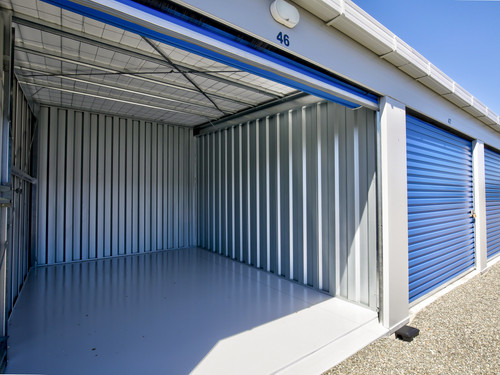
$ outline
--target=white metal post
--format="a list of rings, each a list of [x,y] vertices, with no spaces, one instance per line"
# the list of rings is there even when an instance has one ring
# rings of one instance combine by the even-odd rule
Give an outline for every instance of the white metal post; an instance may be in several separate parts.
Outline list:
[[[475,227],[475,251],[476,269],[482,271],[486,268],[487,262],[487,244],[486,221],[486,203],[485,178],[484,143],[479,140],[475,140],[472,145],[473,147],[473,174]]]
[[[406,114],[405,105],[385,96],[380,102],[379,141],[379,163],[380,193],[381,227],[381,238],[379,251],[381,252],[381,298],[380,313],[381,322],[387,329],[395,329],[407,323],[409,315],[408,274],[408,236],[407,191],[406,138]]]

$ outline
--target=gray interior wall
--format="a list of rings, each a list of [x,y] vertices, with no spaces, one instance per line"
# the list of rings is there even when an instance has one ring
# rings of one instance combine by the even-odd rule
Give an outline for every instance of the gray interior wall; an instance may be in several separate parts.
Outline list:
[[[377,299],[376,232],[376,142],[375,112],[365,109],[350,110],[338,104],[322,102],[272,114],[222,130],[200,136],[198,140],[198,245],[241,261],[345,298],[374,307]]]
[[[34,125],[33,114],[18,82],[14,79],[12,95],[11,149],[11,178],[10,178],[12,193],[11,211],[9,220],[10,226],[7,262],[7,312],[10,312],[28,273],[31,263],[31,245],[32,222],[31,217],[33,180],[30,175],[32,174],[32,160]]]
[[[8,195],[10,180],[10,151],[11,141],[10,137],[9,110],[10,87],[11,87],[9,66],[11,61],[11,39],[12,35],[11,12],[2,10],[0,13],[0,62],[3,68],[0,72],[0,181],[0,185],[7,195],[0,206],[0,338],[2,341],[7,333],[7,314],[9,310],[7,292],[9,289],[9,280],[7,280],[7,248],[9,236],[9,229],[8,221],[11,210],[8,203],[9,200]],[[6,348],[0,348],[0,365],[4,365],[6,360]]]
[[[190,188],[193,184],[191,147],[192,141],[192,130],[157,123],[57,108],[41,107],[39,123],[39,163],[38,170],[39,188],[37,259],[37,264],[49,264],[122,255],[189,246],[193,244],[193,197]]]

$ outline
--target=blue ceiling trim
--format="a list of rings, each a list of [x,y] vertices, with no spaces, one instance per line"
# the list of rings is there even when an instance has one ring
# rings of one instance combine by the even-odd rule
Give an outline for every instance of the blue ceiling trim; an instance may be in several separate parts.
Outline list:
[[[179,48],[231,66],[297,89],[312,95],[344,105],[350,108],[356,108],[360,105],[341,98],[331,94],[277,74],[237,60],[200,46],[155,31],[134,23],[76,3],[69,0],[41,0],[48,3],[126,30]],[[252,47],[237,37],[206,24],[201,25],[197,21],[189,22],[184,15],[176,16],[155,10],[130,0],[116,0],[126,5],[184,27],[241,49],[254,55],[285,67],[294,71],[351,93],[373,103],[378,107],[378,97],[339,80],[312,69],[277,53],[264,49],[258,50]]]

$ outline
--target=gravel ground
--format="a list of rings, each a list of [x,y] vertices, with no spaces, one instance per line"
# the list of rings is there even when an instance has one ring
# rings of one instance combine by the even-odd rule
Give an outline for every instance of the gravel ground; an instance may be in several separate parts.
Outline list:
[[[464,284],[454,289],[417,313],[410,325],[420,329],[420,334],[410,343],[394,339],[394,335],[378,340],[327,372],[323,375],[347,374],[500,374],[500,261],[483,273],[476,276]]]

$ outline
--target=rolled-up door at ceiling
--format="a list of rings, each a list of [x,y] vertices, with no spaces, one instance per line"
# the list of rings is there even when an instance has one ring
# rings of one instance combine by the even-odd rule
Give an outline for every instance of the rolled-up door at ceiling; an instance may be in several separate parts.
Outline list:
[[[488,149],[485,149],[485,172],[486,194],[486,212],[487,234],[487,257],[489,258],[500,253],[500,154]]]
[[[409,261],[409,301],[414,301],[463,273],[474,265],[474,223],[471,214],[473,202],[472,149],[470,142],[411,116],[407,116],[407,150]]]
[[[72,0],[44,0],[51,4],[137,34],[237,68],[331,101],[353,108],[361,106],[372,109],[378,109],[378,99],[376,95],[310,67],[308,63],[281,54],[275,49],[266,47],[267,42],[257,40],[245,41],[248,36],[225,26],[219,26],[220,22],[216,20],[217,26],[211,25],[209,15],[200,22],[200,15],[187,9],[175,10],[176,6],[163,6],[162,2],[117,0],[92,0],[88,1]],[[274,38],[269,42],[274,43]]]

